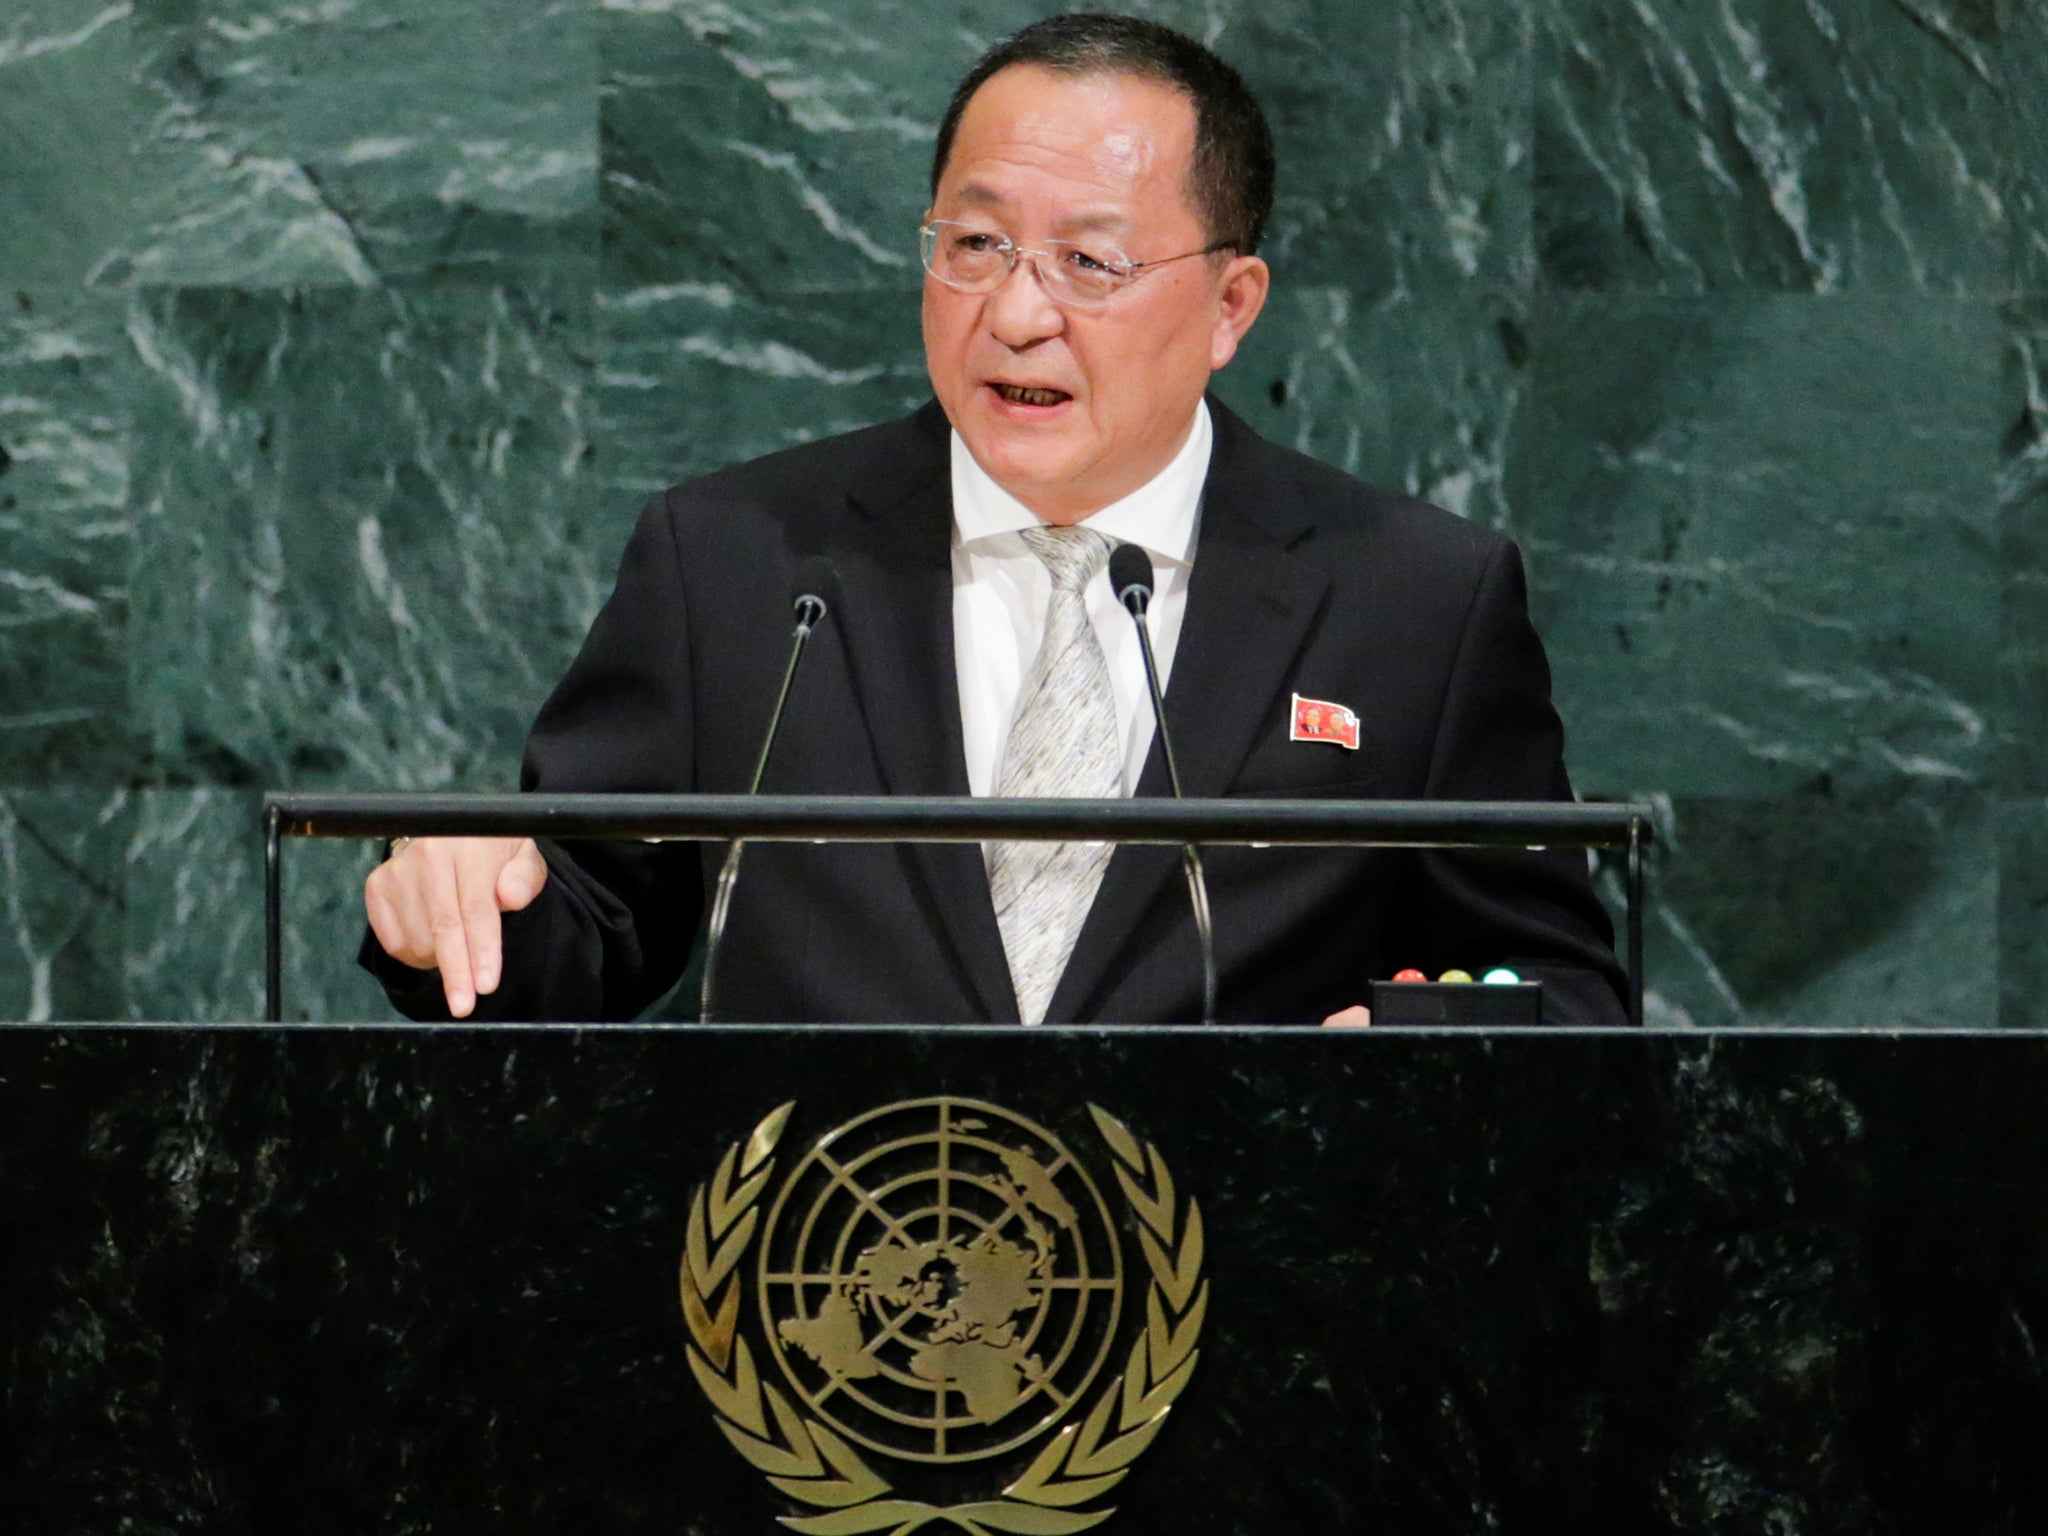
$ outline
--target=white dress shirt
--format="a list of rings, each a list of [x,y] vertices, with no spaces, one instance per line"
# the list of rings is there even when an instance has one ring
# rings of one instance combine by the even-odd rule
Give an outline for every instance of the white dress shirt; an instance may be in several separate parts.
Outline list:
[[[954,521],[952,558],[955,652],[967,775],[972,794],[993,795],[1018,694],[1040,644],[1051,594],[1051,574],[1018,535],[1043,521],[987,476],[956,431],[951,438],[951,480]],[[1136,543],[1150,556],[1155,573],[1149,623],[1163,690],[1170,673],[1182,624],[1212,443],[1212,427],[1205,403],[1199,403],[1187,439],[1172,461],[1145,486],[1087,518],[1084,524],[1118,543]],[[1138,640],[1129,613],[1117,602],[1105,572],[1087,590],[1088,611],[1108,663],[1123,754],[1123,793],[1133,793],[1150,749],[1154,723]]]

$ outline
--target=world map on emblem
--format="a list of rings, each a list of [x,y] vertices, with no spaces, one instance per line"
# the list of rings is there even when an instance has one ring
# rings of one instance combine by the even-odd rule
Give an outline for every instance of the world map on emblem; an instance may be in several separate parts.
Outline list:
[[[812,1410],[861,1444],[902,1458],[967,1461],[1011,1449],[1059,1419],[1095,1378],[1114,1336],[1121,1297],[1121,1256],[1107,1207],[1089,1174],[1052,1133],[996,1105],[942,1097],[894,1105],[849,1122],[823,1140],[792,1173],[770,1215],[761,1254],[760,1295],[767,1335],[789,1384]]]

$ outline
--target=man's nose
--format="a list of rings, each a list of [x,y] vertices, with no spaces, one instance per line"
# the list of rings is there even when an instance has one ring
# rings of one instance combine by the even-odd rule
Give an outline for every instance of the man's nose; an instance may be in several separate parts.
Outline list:
[[[985,300],[984,319],[992,335],[1006,346],[1020,349],[1057,334],[1065,328],[1065,311],[1051,298],[1037,269],[1038,256],[1020,253],[1014,267],[996,290]]]

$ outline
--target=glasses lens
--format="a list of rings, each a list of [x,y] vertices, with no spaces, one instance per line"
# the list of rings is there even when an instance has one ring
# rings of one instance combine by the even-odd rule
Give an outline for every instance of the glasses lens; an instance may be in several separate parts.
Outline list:
[[[1048,286],[1057,296],[1073,302],[1092,304],[1104,301],[1129,279],[1129,263],[1119,253],[1100,247],[1084,247],[1067,242],[1054,241],[1047,244],[1043,268]]]
[[[1007,280],[1020,255],[1027,255],[1049,294],[1063,302],[1085,306],[1103,303],[1132,278],[1133,266],[1120,252],[1097,246],[1083,247],[1070,242],[1048,241],[1043,249],[1021,252],[1000,232],[961,223],[935,221],[920,228],[920,247],[924,268],[943,283],[963,291],[984,292],[998,288]]]
[[[1000,284],[1011,268],[1006,239],[1001,234],[960,224],[936,222],[921,230],[925,268],[945,283],[963,289],[992,288]]]

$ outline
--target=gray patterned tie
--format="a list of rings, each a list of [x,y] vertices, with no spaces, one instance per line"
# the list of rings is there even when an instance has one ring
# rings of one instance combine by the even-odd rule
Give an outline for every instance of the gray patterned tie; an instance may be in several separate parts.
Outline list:
[[[1086,610],[1085,587],[1107,564],[1111,544],[1103,535],[1084,528],[1042,527],[1023,531],[1021,537],[1052,574],[1053,588],[1040,647],[1020,690],[995,791],[1009,797],[1118,797],[1122,790],[1121,751],[1107,662]],[[1041,1023],[1113,851],[1108,844],[1012,842],[992,844],[987,858],[991,891],[1023,1023]]]

